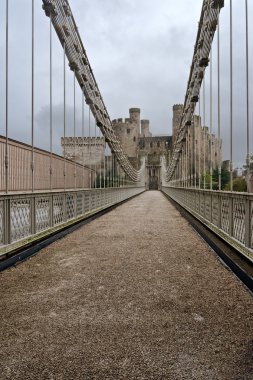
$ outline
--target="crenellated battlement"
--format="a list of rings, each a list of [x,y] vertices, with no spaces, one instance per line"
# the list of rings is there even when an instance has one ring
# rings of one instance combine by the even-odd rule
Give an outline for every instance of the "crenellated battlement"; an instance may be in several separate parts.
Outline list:
[[[118,124],[127,124],[131,122],[130,118],[120,118],[112,120],[112,123],[113,125]]]
[[[183,104],[174,104],[173,107],[173,111],[176,111],[183,110],[183,106],[184,108]]]
[[[105,141],[104,137],[90,137],[84,136],[86,137],[61,137],[61,145],[64,146],[87,146],[91,144],[92,145],[104,145]]]

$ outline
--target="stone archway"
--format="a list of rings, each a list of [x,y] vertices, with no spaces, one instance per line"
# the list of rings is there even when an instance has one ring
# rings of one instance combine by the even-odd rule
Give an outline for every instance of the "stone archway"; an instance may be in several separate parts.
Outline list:
[[[159,188],[159,170],[160,168],[156,166],[150,166],[148,169],[148,189],[151,190],[158,190]]]
[[[149,179],[149,190],[158,190],[158,176],[154,176],[156,175],[152,176]]]

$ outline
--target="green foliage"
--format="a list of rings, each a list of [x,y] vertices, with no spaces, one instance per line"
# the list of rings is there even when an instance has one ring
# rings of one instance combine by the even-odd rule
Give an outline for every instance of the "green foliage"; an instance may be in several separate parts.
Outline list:
[[[230,172],[223,167],[221,169],[221,189],[224,190],[225,190],[225,187],[229,184],[230,180]],[[213,189],[216,190],[218,189],[219,185],[219,175],[218,168],[217,168],[213,170]]]
[[[201,187],[204,188],[204,181],[205,183],[205,187],[206,189],[210,189],[211,177],[210,173],[206,172],[208,173],[202,174],[201,183]]]
[[[233,180],[233,191],[242,192],[247,192],[247,184],[245,178],[241,177],[239,177]],[[230,190],[230,186],[231,185],[227,184],[224,189],[225,190],[229,191]]]

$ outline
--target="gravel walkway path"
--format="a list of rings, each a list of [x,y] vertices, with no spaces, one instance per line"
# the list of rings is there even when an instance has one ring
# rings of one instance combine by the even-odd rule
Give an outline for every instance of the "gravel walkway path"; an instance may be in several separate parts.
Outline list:
[[[160,192],[150,191],[135,198],[46,248],[35,257],[18,266],[0,274],[1,291],[0,358],[0,379],[64,380],[169,379],[253,380],[253,304],[251,296],[240,282],[219,261],[211,250]]]

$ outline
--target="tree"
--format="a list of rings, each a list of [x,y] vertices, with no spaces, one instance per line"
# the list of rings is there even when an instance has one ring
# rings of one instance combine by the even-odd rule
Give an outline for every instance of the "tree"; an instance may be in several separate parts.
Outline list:
[[[223,167],[221,169],[221,189],[224,190],[225,186],[229,184],[230,180],[230,174],[228,170]],[[213,189],[216,190],[219,188],[219,175],[218,168],[217,168],[213,170]]]
[[[244,192],[248,191],[247,190],[247,184],[245,178],[241,177],[236,178],[233,182],[233,191]]]

